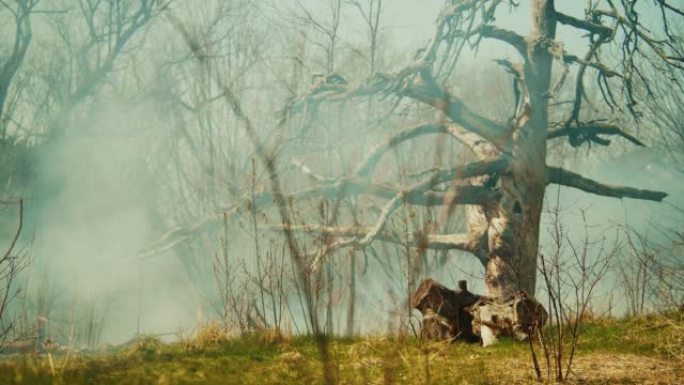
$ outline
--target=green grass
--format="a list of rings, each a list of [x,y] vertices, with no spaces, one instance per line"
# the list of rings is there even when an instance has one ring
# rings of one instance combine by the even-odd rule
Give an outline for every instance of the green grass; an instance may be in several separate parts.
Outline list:
[[[643,355],[666,358],[681,358],[684,347],[684,334],[682,328],[684,328],[684,321],[681,314],[670,314],[666,316],[648,316],[618,320],[610,319],[589,323],[582,328],[580,338],[583,352],[599,351],[616,353]],[[680,344],[682,349],[673,349],[673,343]]]
[[[82,385],[89,384],[147,384],[170,385],[193,384],[323,384],[322,367],[314,339],[307,337],[277,338],[261,335],[248,335],[237,338],[205,339],[165,345],[150,337],[142,338],[126,347],[101,355],[64,355],[54,356],[54,376],[45,355],[16,357],[0,361],[0,385],[19,384],[39,385],[44,384]],[[528,344],[507,340],[485,349],[477,345],[421,341],[413,338],[370,337],[357,339],[336,339],[331,341],[332,367],[339,384],[501,384],[534,382]],[[681,379],[682,357],[671,348],[681,337],[682,319],[672,321],[632,319],[592,322],[584,327],[579,347],[576,371],[585,383],[639,383],[638,373],[654,367],[652,375],[668,383],[663,373]],[[610,367],[604,374],[593,369],[599,363],[599,368]],[[645,368],[632,368],[643,363]],[[620,365],[624,360],[624,373]]]

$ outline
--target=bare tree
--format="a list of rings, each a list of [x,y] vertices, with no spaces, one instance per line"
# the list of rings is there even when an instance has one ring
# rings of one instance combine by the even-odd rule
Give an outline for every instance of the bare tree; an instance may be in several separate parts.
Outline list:
[[[461,249],[475,254],[486,267],[487,294],[494,297],[505,297],[521,289],[532,294],[535,288],[536,260],[541,210],[546,184],[555,183],[603,196],[661,201],[668,195],[662,192],[602,184],[571,171],[546,165],[547,140],[567,137],[574,147],[583,143],[608,144],[604,136],[620,136],[638,145],[643,144],[616,125],[599,121],[582,122],[583,86],[587,70],[593,70],[602,82],[613,76],[623,81],[606,83],[606,103],[617,108],[620,101],[610,96],[614,87],[625,89],[625,107],[637,117],[633,90],[641,79],[631,77],[638,64],[634,59],[641,52],[630,47],[640,40],[667,65],[679,67],[677,58],[668,53],[670,43],[649,35],[642,26],[635,24],[633,7],[603,9],[592,1],[586,10],[587,20],[557,12],[553,1],[539,0],[532,3],[532,33],[527,37],[494,26],[494,15],[502,2],[457,1],[447,7],[440,16],[433,39],[411,64],[395,74],[380,76],[360,85],[323,84],[289,107],[290,114],[299,112],[305,103],[317,103],[380,94],[393,94],[432,106],[444,115],[443,122],[422,124],[402,131],[372,151],[351,176],[338,179],[335,183],[291,195],[295,200],[318,193],[327,196],[366,194],[387,199],[387,203],[374,223],[365,230],[356,228],[327,229],[341,239],[325,247],[326,251],[346,246],[364,246],[376,239],[388,238],[382,235],[389,218],[404,203],[423,206],[462,204],[477,205],[469,211],[469,232],[465,234],[427,234],[421,242],[431,248]],[[513,116],[508,122],[496,122],[469,109],[465,103],[440,84],[446,80],[451,65],[438,66],[440,54],[452,53],[463,45],[476,44],[484,40],[496,40],[511,46],[523,62],[497,61],[514,76],[516,103]],[[478,160],[469,164],[435,173],[429,178],[412,186],[377,186],[371,179],[378,161],[388,150],[414,138],[430,134],[449,135],[469,146]],[[576,65],[575,96],[571,110],[562,124],[549,121],[549,100],[565,83],[571,65]],[[566,51],[555,35],[557,24],[567,25],[587,34],[590,44],[588,52],[581,57]],[[602,62],[601,48],[611,42],[622,46],[624,74]],[[459,186],[443,194],[432,189],[455,179],[472,179],[472,185]],[[556,62],[564,73],[553,83],[551,70]]]
[[[541,253],[539,268],[543,282],[543,291],[548,300],[549,327],[542,327],[543,323],[535,325],[533,332],[538,337],[544,360],[547,380],[563,381],[567,379],[571,372],[574,358],[580,341],[581,327],[591,310],[590,306],[598,285],[605,276],[612,262],[620,252],[619,239],[611,241],[605,238],[593,239],[590,234],[585,212],[581,211],[584,233],[579,241],[572,239],[567,229],[562,222],[562,209],[557,205],[551,212],[551,225],[549,231],[551,240],[548,248]],[[539,382],[543,379],[542,369],[533,342],[535,335],[530,335],[530,347],[534,366]]]
[[[10,186],[22,192],[12,191],[9,195],[27,196],[24,188],[32,186],[32,212],[40,215],[37,202],[44,203],[50,199],[49,194],[41,194],[40,188],[65,181],[52,177],[54,168],[44,168],[41,162],[55,155],[58,141],[75,129],[77,118],[83,117],[81,107],[92,106],[94,97],[103,94],[102,89],[113,76],[120,58],[140,46],[141,40],[135,38],[146,32],[145,25],[167,7],[169,2],[153,0],[90,0],[41,2],[37,0],[0,1],[0,16],[4,22],[10,13],[14,28],[13,45],[0,56],[0,139],[3,155],[16,154],[9,168],[16,173],[3,181],[3,190]],[[61,314],[71,322],[56,322],[49,312],[68,311],[64,309],[52,309],[54,290],[43,276],[35,293],[28,290],[12,335],[25,337],[30,331],[37,332],[36,347],[40,347],[47,335],[48,322],[53,331],[61,330],[70,344],[75,339],[83,340],[92,347],[98,340],[104,323],[105,311],[93,305],[86,314],[71,308],[71,314]],[[18,293],[17,275],[27,262],[27,249],[23,249],[15,242],[0,263],[1,284],[8,284],[2,294],[7,302],[3,303],[1,328],[5,333],[14,322],[7,312],[7,305]],[[41,34],[39,44],[33,46],[33,26],[40,21],[40,31],[49,33]],[[84,330],[75,330],[75,325],[82,325]],[[28,278],[21,287],[28,288]],[[84,319],[75,320],[77,314]],[[3,31],[11,31],[3,25]],[[24,223],[24,227],[35,225]]]
[[[363,3],[357,0],[346,0],[358,10],[364,21],[369,41],[368,55],[369,69],[369,75],[373,76],[377,69],[378,39],[381,28],[381,18],[383,11],[383,5],[382,0],[365,0]]]
[[[62,49],[71,55],[55,55],[56,60],[63,60],[59,67],[53,67],[54,73],[50,74],[48,88],[52,103],[55,109],[54,118],[49,123],[47,135],[52,138],[60,138],[71,128],[72,113],[77,106],[99,90],[113,70],[117,60],[130,45],[134,37],[143,33],[143,28],[151,19],[168,6],[169,2],[154,0],[110,0],[104,1],[78,0],[78,9],[50,19]]]
[[[9,12],[14,23],[14,39],[10,48],[8,57],[0,57],[0,139],[4,139],[7,134],[7,123],[9,118],[4,112],[5,107],[12,83],[16,74],[24,61],[32,39],[32,32],[31,19],[34,8],[41,0],[21,0],[9,3],[4,1],[0,2],[1,13],[2,17],[5,12]]]
[[[322,20],[313,14],[298,0],[295,1],[298,7],[296,11],[290,12],[292,18],[301,25],[314,31],[314,37],[308,39],[310,42],[321,49],[325,52],[325,66],[326,76],[332,74],[335,69],[336,61],[336,54],[338,50],[338,44],[340,36],[340,30],[342,6],[343,0],[330,0],[326,2],[329,6],[330,13],[328,20]]]

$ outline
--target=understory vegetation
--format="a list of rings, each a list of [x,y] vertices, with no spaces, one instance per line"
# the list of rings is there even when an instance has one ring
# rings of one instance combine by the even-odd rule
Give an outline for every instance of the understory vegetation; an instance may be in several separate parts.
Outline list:
[[[314,338],[301,336],[283,336],[271,331],[234,336],[221,332],[221,328],[209,323],[189,337],[178,336],[177,342],[164,343],[153,336],[141,336],[121,346],[94,353],[67,353],[22,355],[0,363],[0,384],[71,384],[320,384],[324,379],[319,355]],[[342,384],[503,384],[535,382],[528,346],[509,339],[485,349],[476,344],[425,341],[411,337],[385,337],[348,339],[331,339],[329,344],[336,382]],[[570,383],[598,384],[676,383],[684,377],[684,319],[680,312],[664,315],[652,315],[622,319],[594,318],[586,321],[572,374],[566,381]]]

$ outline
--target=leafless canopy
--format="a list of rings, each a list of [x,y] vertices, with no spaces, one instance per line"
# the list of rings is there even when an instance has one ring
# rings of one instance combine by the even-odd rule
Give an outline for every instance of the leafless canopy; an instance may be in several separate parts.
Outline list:
[[[284,194],[286,199],[294,201],[316,196],[328,199],[346,198],[363,194],[385,199],[386,204],[380,209],[374,222],[362,227],[292,226],[284,230],[324,233],[334,239],[315,254],[318,261],[333,250],[347,246],[363,247],[376,239],[424,248],[464,250],[473,253],[485,264],[494,242],[486,227],[471,226],[466,234],[423,234],[413,239],[403,239],[385,229],[388,221],[402,204],[445,207],[460,204],[481,206],[490,218],[499,209],[502,193],[506,192],[497,181],[516,172],[520,161],[546,170],[538,176],[547,183],[568,186],[601,196],[661,201],[668,195],[663,192],[601,183],[572,171],[545,165],[545,149],[540,157],[525,155],[518,147],[537,112],[535,103],[549,104],[534,99],[557,99],[562,89],[571,88],[574,97],[563,121],[551,122],[545,119],[545,140],[566,139],[575,147],[587,144],[609,145],[612,138],[620,138],[639,146],[645,145],[642,141],[619,125],[608,120],[584,120],[582,108],[587,99],[585,84],[592,75],[600,88],[605,104],[612,109],[626,108],[636,119],[640,116],[637,103],[641,90],[648,92],[650,79],[645,76],[644,66],[681,69],[684,58],[673,43],[675,39],[671,18],[683,16],[681,10],[664,0],[653,1],[662,14],[663,36],[647,28],[638,17],[637,0],[607,1],[589,1],[583,18],[558,12],[552,1],[533,1],[534,17],[543,19],[534,29],[545,28],[554,35],[558,23],[573,28],[588,41],[588,49],[585,53],[568,52],[562,43],[534,30],[528,37],[496,26],[496,14],[507,9],[515,13],[519,6],[515,1],[492,0],[453,0],[446,6],[437,19],[432,39],[405,67],[393,73],[378,73],[360,82],[321,80],[304,95],[291,101],[280,113],[280,126],[284,125],[296,116],[309,115],[322,104],[375,96],[409,99],[432,107],[444,116],[442,120],[400,130],[385,142],[377,145],[358,165],[353,173],[331,180],[315,174],[307,165],[296,163],[303,173],[318,184],[314,187]],[[517,52],[520,61],[501,60],[497,61],[512,77],[516,104],[510,120],[497,121],[476,112],[443,85],[457,68],[458,59],[465,49],[475,49],[487,39],[503,42]],[[386,153],[400,144],[425,135],[441,135],[455,139],[471,150],[476,159],[471,163],[443,170],[426,170],[423,179],[411,185],[388,185],[374,181],[375,168]],[[219,219],[210,218],[192,227],[173,230],[145,253],[158,253],[187,239],[197,232],[216,225]],[[561,70],[555,82],[541,89],[536,59],[548,56]],[[255,210],[274,203],[274,193],[262,192],[253,199]],[[247,200],[226,209],[227,214],[234,214],[247,204]],[[619,48],[620,58],[611,58],[606,54],[609,47]],[[442,189],[446,184],[453,184],[453,188]]]

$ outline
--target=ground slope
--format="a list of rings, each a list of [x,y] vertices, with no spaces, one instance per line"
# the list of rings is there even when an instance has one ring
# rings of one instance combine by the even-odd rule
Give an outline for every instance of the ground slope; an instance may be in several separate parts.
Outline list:
[[[101,384],[322,384],[322,369],[314,342],[307,337],[277,338],[270,333],[231,338],[206,333],[200,337],[173,344],[163,344],[150,337],[139,339],[117,350],[94,355],[72,354],[56,354],[52,356],[54,375],[47,355],[14,356],[0,361],[0,384],[66,384],[70,385]],[[485,349],[478,346],[455,343],[424,342],[413,338],[370,337],[360,339],[331,341],[333,364],[340,384],[520,384],[535,383],[528,345],[510,340]],[[570,382],[588,384],[684,384],[684,336],[681,317],[677,319],[636,319],[620,321],[594,321],[584,329]]]

